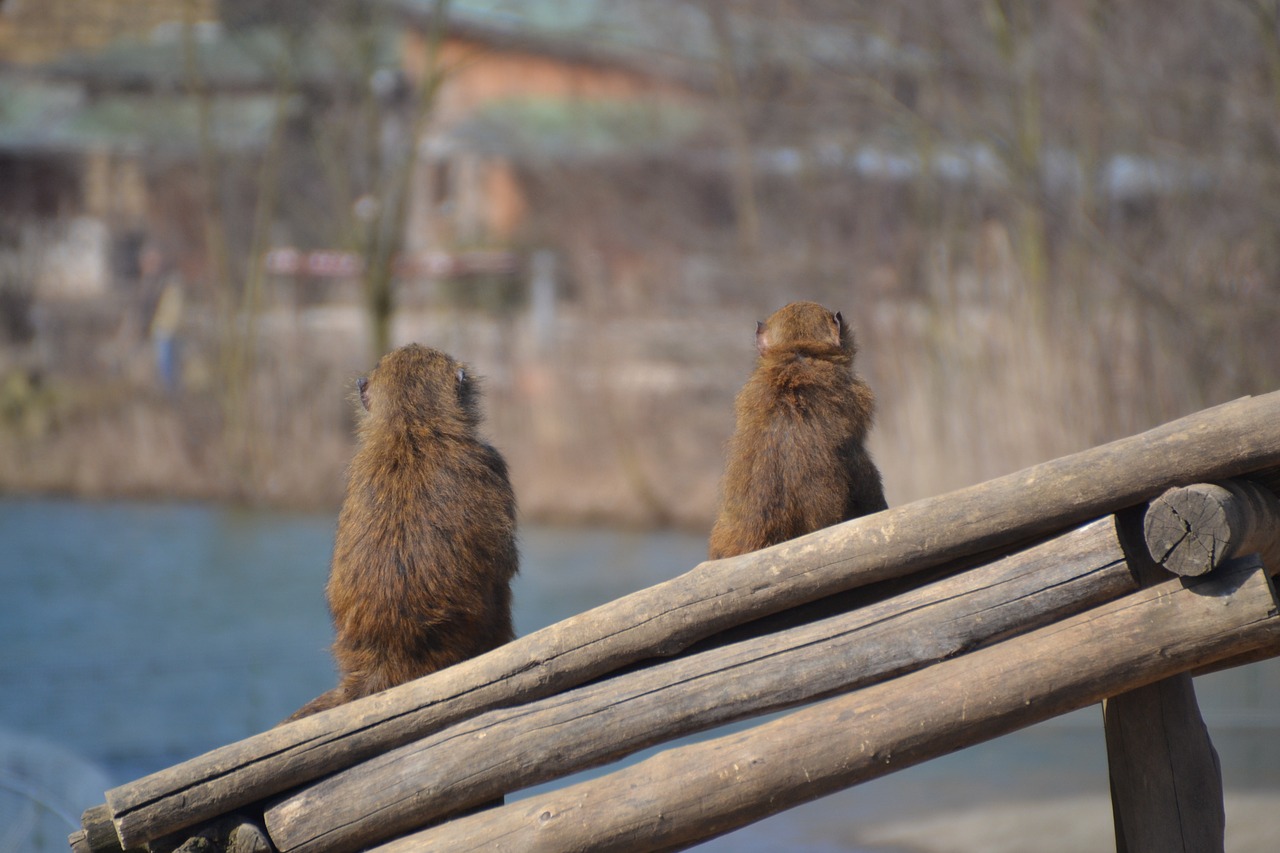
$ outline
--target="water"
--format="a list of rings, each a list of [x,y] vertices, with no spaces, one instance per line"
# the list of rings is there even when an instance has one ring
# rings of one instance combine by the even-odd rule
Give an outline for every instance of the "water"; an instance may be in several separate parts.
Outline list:
[[[332,540],[333,515],[252,512],[208,506],[0,499],[0,851],[66,850],[65,840],[84,808],[101,802],[103,790],[270,727],[335,681],[327,648],[331,635],[322,592]],[[1089,709],[835,795],[703,845],[706,851],[798,850],[808,853],[867,850],[855,840],[860,827],[949,809],[970,810],[998,803],[1106,793],[1106,762],[1098,711]],[[517,630],[523,634],[682,572],[703,558],[704,538],[683,534],[529,528],[521,532],[522,571],[515,588]],[[1196,687],[1220,755],[1227,789],[1280,796],[1280,667],[1273,662],[1201,679]]]

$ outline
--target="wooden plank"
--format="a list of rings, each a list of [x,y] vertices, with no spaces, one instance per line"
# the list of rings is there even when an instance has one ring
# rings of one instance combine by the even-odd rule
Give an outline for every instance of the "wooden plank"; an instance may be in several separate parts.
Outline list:
[[[1165,853],[1169,851],[1223,852],[1225,840],[1225,814],[1220,765],[1198,707],[1190,674],[1181,674],[1122,694],[1104,702],[1104,718],[1118,850],[1122,853]]]
[[[1266,488],[1246,480],[1229,480],[1218,484],[1203,483],[1170,489],[1151,502],[1144,519],[1144,538],[1151,558],[1168,571],[1185,576],[1205,574],[1232,557],[1249,553],[1262,553],[1265,559],[1275,551],[1280,535],[1280,500]]]
[[[653,744],[864,686],[961,654],[1000,638],[1021,633],[1134,591],[1138,585],[1124,558],[1112,516],[996,562],[856,610],[654,666],[511,709],[495,710],[331,776],[267,808],[265,820],[268,833],[278,850],[338,853],[358,849],[502,794],[615,760]]]
[[[1256,561],[1242,560],[1203,578],[1171,580],[1041,629],[878,685],[814,705],[743,732],[669,750],[614,773],[419,832],[374,849],[381,853],[410,851],[645,850],[673,849],[713,837],[798,804],[1026,726],[1217,659],[1265,645],[1280,652],[1280,619],[1273,587]]]
[[[137,845],[286,790],[428,734],[467,716],[556,693],[645,658],[670,655],[729,627],[854,587],[931,568],[956,558],[1039,536],[1147,500],[1171,486],[1235,476],[1252,470],[1280,466],[1280,394],[1231,402],[1134,436],[985,483],[848,522],[760,552],[701,565],[686,574],[529,635],[488,654],[395,689],[232,744],[107,792],[107,800],[122,842]]]

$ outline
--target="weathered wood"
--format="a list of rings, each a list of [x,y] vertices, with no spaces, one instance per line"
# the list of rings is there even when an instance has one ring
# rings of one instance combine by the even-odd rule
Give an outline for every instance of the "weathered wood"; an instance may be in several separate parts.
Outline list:
[[[266,809],[266,831],[279,850],[339,853],[364,847],[493,797],[617,759],[656,743],[850,690],[908,672],[1017,633],[1024,632],[1136,590],[1138,583],[1125,562],[1113,519],[1108,517],[996,562],[847,613],[660,664],[522,706],[489,712],[325,779]]]
[[[104,804],[87,809],[82,815],[81,821],[82,829],[69,837],[68,842],[76,853],[119,853],[123,850],[109,808]],[[140,853],[137,849],[128,853]]]
[[[276,853],[260,823],[238,814],[226,816],[191,829],[148,844],[149,853],[251,853]]]
[[[1183,673],[1107,699],[1103,705],[1117,853],[1147,853],[1158,850],[1208,851],[1223,850],[1225,823],[1220,768],[1197,704],[1189,673]],[[1119,539],[1130,567],[1148,586],[1168,576],[1151,554],[1150,518],[1157,501],[1143,511],[1135,507],[1123,511],[1116,516]],[[1220,491],[1230,499],[1240,492],[1234,488]],[[1163,497],[1189,493],[1183,490],[1169,490]],[[1205,494],[1199,485],[1190,487],[1190,491]],[[1165,506],[1179,505],[1176,497]],[[1222,663],[1237,659],[1238,655],[1225,658]],[[1251,558],[1257,562],[1261,556],[1255,552]],[[1212,560],[1214,569],[1221,561]]]
[[[228,838],[227,853],[272,853],[273,848],[263,829],[256,824],[246,821],[233,828]]]
[[[1108,699],[1103,707],[1118,853],[1164,853],[1168,851],[1223,851],[1225,838],[1225,812],[1219,761],[1198,708],[1190,674],[1181,674]]]
[[[1280,494],[1280,467],[1272,466],[1249,471],[1248,476],[1249,480],[1268,489],[1274,494]]]
[[[1280,650],[1280,621],[1274,589],[1256,561],[1245,558],[1201,579],[1174,579],[1029,633],[872,687],[814,705],[746,731],[674,749],[605,776],[422,831],[377,848],[378,853],[403,853],[407,851],[648,850],[673,849],[709,838],[834,791],[1012,731],[1242,650],[1267,645]]]
[[[1265,558],[1273,553],[1280,538],[1280,501],[1266,488],[1246,480],[1229,480],[1216,484],[1201,483],[1168,490],[1151,502],[1144,519],[1144,536],[1150,556],[1168,571],[1185,576],[1206,574],[1231,557],[1251,553],[1262,553]]]
[[[731,626],[851,588],[933,567],[960,557],[1045,534],[1151,498],[1170,486],[1224,478],[1280,464],[1280,392],[1221,405],[1144,433],[975,486],[842,524],[763,551],[700,565],[689,573],[539,631],[483,656],[387,692],[266,732],[107,792],[107,798],[122,842],[137,845],[317,778],[481,712],[553,694],[647,657],[670,655]]]

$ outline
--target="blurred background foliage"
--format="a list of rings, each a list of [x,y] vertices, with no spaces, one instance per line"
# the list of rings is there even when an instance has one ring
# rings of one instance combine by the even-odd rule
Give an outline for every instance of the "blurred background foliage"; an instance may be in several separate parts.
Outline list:
[[[970,0],[873,3],[854,0],[399,0],[254,3],[243,0],[4,0],[0,19],[0,489],[100,495],[164,495],[325,506],[337,503],[350,447],[349,383],[390,346],[417,339],[469,361],[487,380],[488,432],[507,457],[527,517],[701,526],[711,517],[734,394],[751,369],[753,322],[791,299],[817,299],[852,319],[860,347],[857,363],[881,401],[872,446],[893,504],[931,495],[1140,430],[1205,406],[1277,388],[1280,287],[1280,5],[1274,0]]]

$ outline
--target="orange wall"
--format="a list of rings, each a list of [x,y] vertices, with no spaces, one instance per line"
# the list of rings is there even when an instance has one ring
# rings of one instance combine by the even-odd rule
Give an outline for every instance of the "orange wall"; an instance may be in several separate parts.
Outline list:
[[[450,70],[435,103],[432,125],[434,132],[443,131],[491,103],[510,100],[549,98],[591,101],[688,100],[692,93],[680,87],[630,70],[587,61],[547,56],[508,46],[496,48],[468,38],[447,37],[441,45],[440,66]],[[528,204],[512,166],[499,158],[472,156],[455,158],[453,162],[453,198],[448,212],[436,211],[430,204],[418,204],[410,229],[412,243],[414,235],[426,244],[461,240],[506,241],[514,238],[528,213]],[[405,72],[414,80],[421,80],[428,64],[427,42],[421,33],[410,31],[405,34]],[[420,202],[432,193],[427,181],[416,184]]]
[[[514,48],[496,49],[474,40],[450,37],[442,43],[440,60],[443,67],[453,70],[440,93],[437,115],[441,124],[448,124],[493,101],[527,97],[532,98],[545,97],[599,99],[685,98],[688,93],[679,87],[629,70],[582,61],[545,56]],[[426,43],[421,33],[406,33],[405,65],[411,77],[421,79],[426,63]]]

